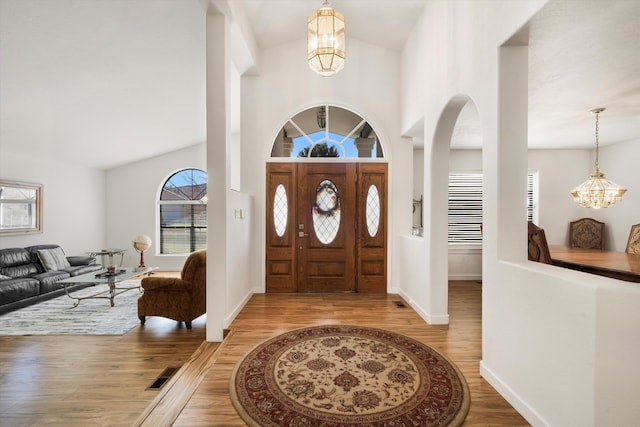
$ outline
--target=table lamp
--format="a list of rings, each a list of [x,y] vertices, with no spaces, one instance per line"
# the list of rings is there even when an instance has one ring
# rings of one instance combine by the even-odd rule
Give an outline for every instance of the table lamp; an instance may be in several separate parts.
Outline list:
[[[140,263],[136,270],[140,270],[145,268],[144,259],[144,251],[150,247],[152,242],[150,237],[143,235],[138,235],[133,238],[132,244],[135,250],[140,253]]]

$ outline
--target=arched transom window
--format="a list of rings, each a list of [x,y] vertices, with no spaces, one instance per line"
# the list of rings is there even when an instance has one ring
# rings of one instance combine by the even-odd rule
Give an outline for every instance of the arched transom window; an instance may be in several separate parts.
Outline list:
[[[360,116],[350,111],[339,107],[327,105],[320,105],[301,112],[290,118],[281,130],[273,145],[271,154],[271,158],[310,158],[314,157],[335,158],[384,158],[383,150],[378,137],[368,122]]]

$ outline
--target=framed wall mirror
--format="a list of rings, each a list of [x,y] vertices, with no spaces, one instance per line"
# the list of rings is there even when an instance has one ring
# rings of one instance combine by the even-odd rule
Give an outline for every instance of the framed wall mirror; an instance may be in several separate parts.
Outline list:
[[[7,235],[17,234],[42,233],[42,201],[43,185],[41,184],[7,180],[0,180],[0,236]]]

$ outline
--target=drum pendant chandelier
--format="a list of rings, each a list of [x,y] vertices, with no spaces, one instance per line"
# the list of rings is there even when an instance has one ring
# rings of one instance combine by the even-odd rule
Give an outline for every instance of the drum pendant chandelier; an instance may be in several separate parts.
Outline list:
[[[589,179],[571,191],[574,200],[583,207],[596,209],[607,208],[614,205],[622,196],[627,190],[609,180],[600,172],[599,167],[598,148],[599,142],[598,138],[599,134],[599,113],[605,110],[605,108],[598,108],[590,111],[595,115],[595,140],[596,144],[595,157],[595,165],[594,170]]]
[[[328,0],[324,0],[323,6],[308,18],[307,31],[307,60],[311,69],[322,76],[330,76],[338,72],[344,67],[345,57],[345,21],[342,15],[330,7]]]

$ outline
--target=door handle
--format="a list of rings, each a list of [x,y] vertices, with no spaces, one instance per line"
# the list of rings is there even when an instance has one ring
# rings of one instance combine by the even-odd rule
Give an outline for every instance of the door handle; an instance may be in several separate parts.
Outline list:
[[[305,233],[301,231],[298,234],[299,237],[303,237],[308,236],[310,235],[307,233]]]

